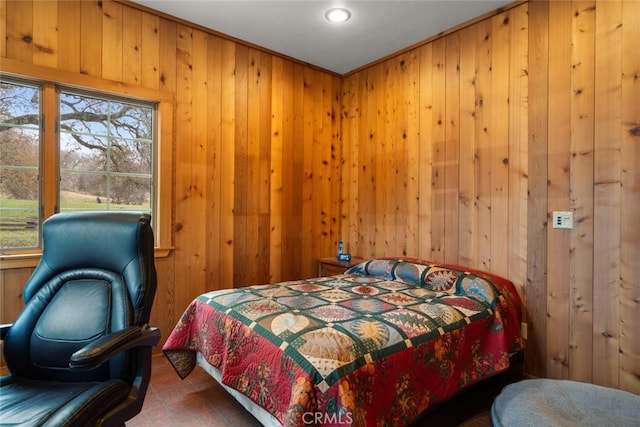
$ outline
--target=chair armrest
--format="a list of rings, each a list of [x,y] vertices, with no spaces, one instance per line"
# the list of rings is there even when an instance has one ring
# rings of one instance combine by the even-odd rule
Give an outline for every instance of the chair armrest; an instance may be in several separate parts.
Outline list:
[[[153,347],[158,343],[161,335],[159,329],[155,327],[150,327],[146,326],[141,327],[133,326],[100,338],[85,346],[71,355],[69,367],[73,369],[90,369],[98,366],[117,354],[123,351],[142,346]]]
[[[4,340],[6,335],[13,324],[0,324],[0,340]]]

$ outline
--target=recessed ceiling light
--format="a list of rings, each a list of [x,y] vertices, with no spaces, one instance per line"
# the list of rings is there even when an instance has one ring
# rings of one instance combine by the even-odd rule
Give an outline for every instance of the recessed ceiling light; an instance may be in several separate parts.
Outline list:
[[[333,8],[326,11],[325,16],[327,20],[338,23],[348,21],[346,20],[350,19],[351,14],[348,9],[340,8]]]

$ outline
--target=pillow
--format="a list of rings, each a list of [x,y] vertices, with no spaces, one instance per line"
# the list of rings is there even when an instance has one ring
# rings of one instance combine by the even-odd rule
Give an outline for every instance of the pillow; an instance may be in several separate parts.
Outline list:
[[[472,271],[468,271],[461,267],[451,265],[434,263],[414,258],[398,257],[396,258],[379,258],[366,261],[350,268],[346,272],[347,274],[366,275],[386,280],[391,280],[422,287],[434,292],[455,295],[467,296],[493,305],[499,294],[490,277],[484,277]]]
[[[465,273],[464,277],[459,281],[458,286],[457,294],[466,296],[494,305],[496,300],[499,295],[493,283],[488,279],[469,273]]]
[[[393,259],[373,259],[351,267],[345,273],[350,274],[368,275],[387,280],[393,280],[393,270],[398,260]]]
[[[423,275],[422,286],[436,292],[442,292],[452,294],[456,294],[456,287],[455,285],[458,279],[463,273],[462,271],[453,269],[446,267],[435,266],[425,271]]]
[[[425,271],[429,269],[429,266],[424,264],[413,262],[405,262],[399,261],[394,270],[395,280],[405,283],[409,284],[418,285],[422,286],[422,278]]]

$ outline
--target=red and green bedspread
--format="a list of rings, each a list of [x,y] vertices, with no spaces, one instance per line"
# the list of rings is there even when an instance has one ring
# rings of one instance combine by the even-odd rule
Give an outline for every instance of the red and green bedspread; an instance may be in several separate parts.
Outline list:
[[[222,383],[245,395],[287,426],[309,425],[400,426],[413,422],[428,408],[447,399],[463,388],[509,368],[509,353],[521,350],[523,345],[520,333],[520,300],[512,283],[499,277],[458,267],[405,258],[367,260],[343,275],[209,292],[199,296],[189,305],[163,347],[163,351],[183,379],[195,366],[196,352],[200,352],[207,362],[220,370]]]

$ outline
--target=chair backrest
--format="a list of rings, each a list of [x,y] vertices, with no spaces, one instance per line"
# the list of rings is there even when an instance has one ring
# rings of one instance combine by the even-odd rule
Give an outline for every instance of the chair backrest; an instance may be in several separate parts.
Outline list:
[[[43,223],[43,253],[40,261],[25,286],[23,294],[25,306],[6,336],[5,343],[5,359],[12,375],[36,379],[72,381],[89,381],[116,378],[130,380],[134,370],[126,353],[113,358],[98,368],[77,372],[69,369],[70,356],[89,342],[129,326],[148,324],[156,288],[156,275],[154,261],[154,240],[149,215],[133,212],[102,211],[55,214]]]

